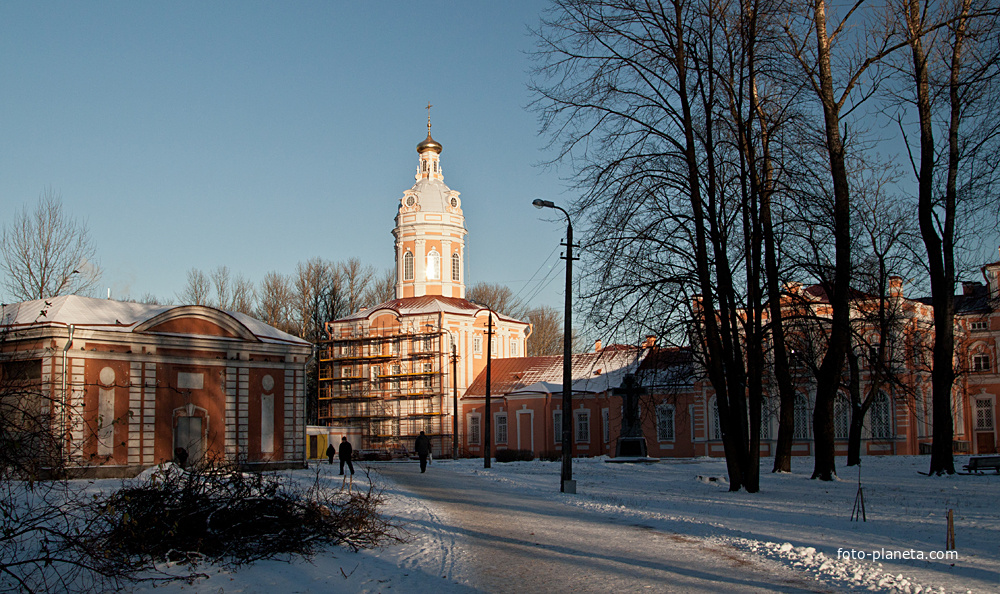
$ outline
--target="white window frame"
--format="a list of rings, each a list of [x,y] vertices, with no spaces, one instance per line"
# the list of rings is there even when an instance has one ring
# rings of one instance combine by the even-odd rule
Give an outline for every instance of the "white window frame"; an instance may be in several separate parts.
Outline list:
[[[479,335],[473,335],[473,350],[474,354],[481,355],[482,353],[482,337]]]
[[[441,280],[441,260],[440,253],[433,247],[426,257],[426,280]]]
[[[561,444],[562,436],[562,410],[557,410],[553,412],[554,443]]]
[[[676,441],[676,428],[675,423],[676,411],[674,405],[667,403],[662,403],[656,406],[656,433],[658,442],[672,442]]]
[[[403,281],[410,281],[414,280],[414,256],[412,252],[406,251],[403,256]]]
[[[473,413],[468,415],[467,422],[468,428],[467,435],[468,445],[473,446],[481,445],[482,440],[481,427],[481,415],[478,413]]]
[[[400,390],[400,385],[401,365],[396,364],[391,366],[391,373],[393,377],[390,380],[390,389],[396,391]]]
[[[761,441],[769,441],[771,438],[771,419],[772,417],[770,409],[768,405],[768,401],[766,398],[761,401],[760,437]]]
[[[458,252],[454,252],[452,256],[452,282],[460,282],[461,278],[460,274],[461,266],[461,258]]]
[[[989,353],[983,352],[973,353],[972,360],[972,372],[987,372],[991,371],[991,362]]]
[[[574,443],[590,443],[590,411],[586,409],[574,411]]]
[[[956,387],[953,389],[952,400],[953,435],[958,436],[964,436],[966,432],[964,420],[964,392]]]
[[[837,395],[835,399],[834,414],[835,439],[842,440],[848,440],[850,429],[850,417],[851,405],[849,399],[842,395]]]
[[[709,440],[722,440],[721,416],[718,405],[717,397],[713,397],[710,402],[709,409]]]
[[[506,412],[495,414],[495,433],[496,437],[495,442],[499,444],[508,444],[509,433],[508,416]]]
[[[812,410],[809,398],[804,394],[799,393],[795,396],[793,416],[794,421],[793,434],[793,440],[808,440],[812,438],[811,414]]]
[[[923,438],[930,437],[929,424],[930,417],[929,412],[929,400],[927,391],[925,389],[917,388],[915,398],[915,420],[917,427],[917,438]]]
[[[433,363],[424,363],[423,368],[423,373],[427,375],[425,375],[423,381],[423,388],[433,388],[433,384],[434,376],[433,378],[434,367]]]
[[[978,432],[993,432],[995,428],[994,407],[992,398],[974,397],[975,409],[975,430]]]
[[[892,424],[892,400],[883,392],[874,396],[868,414],[871,438],[874,439],[890,439],[893,437]]]

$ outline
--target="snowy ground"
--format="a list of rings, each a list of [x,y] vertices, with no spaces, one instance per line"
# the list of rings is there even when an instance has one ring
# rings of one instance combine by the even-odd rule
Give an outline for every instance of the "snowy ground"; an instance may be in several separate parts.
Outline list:
[[[782,564],[814,583],[817,591],[1000,592],[1000,475],[928,477],[917,474],[928,467],[928,457],[865,458],[861,474],[867,522],[850,521],[858,490],[858,472],[839,464],[842,480],[828,484],[809,480],[811,459],[795,460],[792,474],[762,473],[761,494],[728,493],[724,461],[706,458],[662,461],[651,465],[609,464],[600,459],[574,459],[573,471],[579,487],[576,495],[558,494],[559,464],[539,461],[498,464],[484,471],[481,460],[437,461],[428,469],[429,475],[446,469],[479,476],[485,490],[498,483],[622,521],[734,548]],[[307,562],[264,562],[232,572],[210,567],[200,569],[208,576],[192,585],[178,583],[138,589],[159,592],[370,592],[412,591],[471,592],[468,567],[461,537],[443,537],[430,528],[443,510],[412,495],[379,474],[376,463],[373,474],[385,487],[389,503],[385,511],[410,528],[410,542],[375,551],[332,550]],[[944,560],[947,512],[954,509],[957,550]],[[289,471],[295,480],[313,480],[315,471]]]

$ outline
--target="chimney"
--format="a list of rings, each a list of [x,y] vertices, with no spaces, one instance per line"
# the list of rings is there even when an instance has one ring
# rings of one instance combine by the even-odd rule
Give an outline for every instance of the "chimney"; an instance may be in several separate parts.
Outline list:
[[[964,296],[973,296],[977,294],[982,286],[982,284],[977,282],[971,282],[967,281],[962,283]]]
[[[889,295],[892,297],[901,297],[902,293],[903,279],[898,276],[889,276]]]
[[[602,343],[601,339],[599,339],[595,341],[594,352],[598,352],[602,350]]]

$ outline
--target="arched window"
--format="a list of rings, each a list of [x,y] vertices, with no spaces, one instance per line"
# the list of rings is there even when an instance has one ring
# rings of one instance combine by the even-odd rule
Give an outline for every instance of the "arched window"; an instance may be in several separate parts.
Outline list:
[[[454,252],[452,256],[452,281],[456,282],[460,282],[460,269],[461,259],[458,252]]]
[[[426,278],[429,280],[440,280],[441,277],[440,272],[440,254],[433,248],[426,258]]]
[[[880,393],[873,398],[869,414],[871,433],[872,439],[886,439],[892,437],[891,408],[889,399],[884,393]]]
[[[850,423],[850,404],[847,398],[843,396],[837,396],[835,403],[834,421],[835,427],[835,439],[848,439]]]
[[[794,418],[793,439],[809,439],[811,434],[810,411],[809,402],[806,396],[800,394],[795,397],[794,412]]]
[[[413,262],[414,258],[412,252],[407,251],[403,257],[403,280],[413,280],[414,276],[414,267]]]

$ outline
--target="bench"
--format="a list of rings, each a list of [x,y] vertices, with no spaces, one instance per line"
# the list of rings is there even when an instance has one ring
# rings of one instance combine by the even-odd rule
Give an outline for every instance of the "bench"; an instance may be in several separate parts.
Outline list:
[[[986,470],[993,470],[1000,474],[1000,456],[982,456],[978,457],[970,457],[968,463],[963,468],[970,473],[982,474]]]

